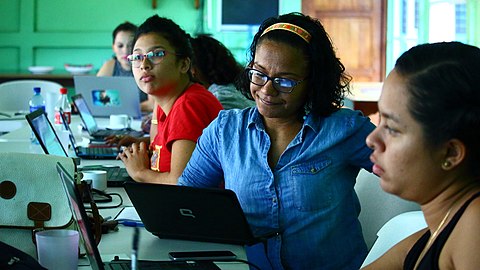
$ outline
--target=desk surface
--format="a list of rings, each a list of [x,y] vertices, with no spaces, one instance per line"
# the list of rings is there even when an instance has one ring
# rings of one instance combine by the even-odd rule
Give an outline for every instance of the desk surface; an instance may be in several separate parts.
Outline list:
[[[140,235],[140,243],[138,256],[140,260],[168,260],[168,252],[175,251],[221,250],[230,250],[236,254],[239,259],[246,260],[246,255],[244,247],[235,245],[189,241],[182,240],[162,239],[155,236],[143,229]],[[112,260],[116,255],[122,258],[128,259],[131,251],[133,228],[119,225],[117,231],[102,235],[102,239],[99,245],[99,249],[104,261]],[[30,137],[31,131],[26,120],[15,120],[20,122],[21,127],[7,134],[0,136],[0,152],[44,153],[39,145],[30,143]],[[112,192],[120,194],[124,200],[122,206],[110,209],[101,209],[100,212],[103,217],[109,216],[114,217],[120,212],[123,207],[132,205],[123,188],[108,188],[107,192]],[[120,160],[82,160],[80,165],[107,164],[123,166],[123,164]],[[80,130],[76,128],[81,122],[79,116],[72,116],[72,130],[77,138],[80,139],[87,136],[86,132]],[[234,262],[236,263],[216,263],[223,269],[249,269],[246,264]],[[120,201],[117,196],[113,196],[114,201],[107,204],[98,203],[99,207],[117,205]],[[104,127],[108,125],[108,119],[101,118],[97,120],[99,126]],[[79,265],[79,269],[90,269],[90,266],[81,266],[89,263],[85,260],[80,260]],[[138,121],[134,121],[132,128],[139,128],[140,122]]]

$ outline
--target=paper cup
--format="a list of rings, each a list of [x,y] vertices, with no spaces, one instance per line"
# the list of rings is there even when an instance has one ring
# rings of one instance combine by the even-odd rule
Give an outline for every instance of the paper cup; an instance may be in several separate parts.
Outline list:
[[[126,114],[113,114],[115,115],[110,115],[110,118],[109,127],[113,129],[117,129],[128,128],[131,126],[132,118],[130,117]]]
[[[43,267],[44,267],[50,270],[69,270],[78,269],[78,258],[79,236],[78,232],[74,230],[46,230],[35,233],[36,240],[38,261]]]
[[[83,176],[81,180],[91,180],[92,182],[92,188],[102,191],[105,191],[107,188],[107,172],[102,170],[91,170],[87,171],[82,171]]]

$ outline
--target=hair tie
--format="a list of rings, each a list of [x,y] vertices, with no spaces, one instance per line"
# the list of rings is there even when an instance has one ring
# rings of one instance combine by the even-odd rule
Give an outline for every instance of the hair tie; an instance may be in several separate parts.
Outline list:
[[[304,29],[300,27],[293,24],[287,23],[277,23],[270,26],[264,30],[264,32],[260,35],[262,36],[269,32],[273,30],[279,29],[280,30],[285,30],[296,34],[299,36],[308,43],[310,43],[311,37],[310,33]]]

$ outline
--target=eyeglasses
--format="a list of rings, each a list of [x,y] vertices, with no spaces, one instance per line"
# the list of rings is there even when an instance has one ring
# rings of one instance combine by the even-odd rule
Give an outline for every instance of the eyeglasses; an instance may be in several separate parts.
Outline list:
[[[291,93],[297,85],[304,81],[305,79],[297,81],[290,79],[279,77],[270,77],[262,72],[251,68],[247,68],[246,71],[250,82],[256,85],[260,86],[264,86],[270,79],[275,90],[282,93]]]
[[[132,54],[127,56],[127,59],[132,66],[132,67],[137,68],[143,63],[144,59],[148,59],[153,65],[156,65],[160,63],[167,54],[180,55],[172,52],[169,52],[165,50],[158,50],[154,51],[151,51],[145,54]]]

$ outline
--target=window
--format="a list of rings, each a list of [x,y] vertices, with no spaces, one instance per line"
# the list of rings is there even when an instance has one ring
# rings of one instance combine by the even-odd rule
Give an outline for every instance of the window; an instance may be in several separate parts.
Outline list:
[[[459,41],[470,44],[477,45],[473,37],[469,37],[468,32],[475,33],[474,27],[479,27],[477,15],[479,13],[469,9],[477,9],[475,1],[471,0],[395,0],[388,1],[387,52],[387,61],[386,66],[387,74],[392,68],[397,58],[405,51],[418,44],[430,42],[453,41]]]

